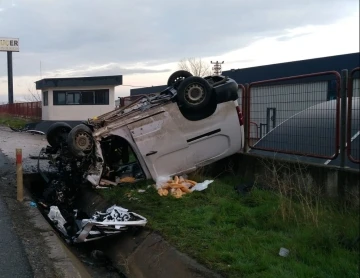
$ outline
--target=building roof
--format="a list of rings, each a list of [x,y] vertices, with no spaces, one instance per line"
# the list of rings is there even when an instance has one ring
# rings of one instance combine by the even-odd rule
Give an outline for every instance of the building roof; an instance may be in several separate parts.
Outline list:
[[[112,76],[105,76],[85,77],[63,78],[46,78],[35,82],[36,84],[36,90],[40,90],[48,88],[74,87],[78,87],[99,86],[113,86],[122,85],[122,75],[116,75]]]
[[[265,80],[308,74],[327,71],[336,71],[340,73],[342,69],[348,69],[350,73],[353,68],[360,67],[360,52],[346,54],[333,56],[302,60],[282,63],[267,65],[223,71],[222,75],[228,76],[236,81],[237,83],[242,84]]]
[[[147,94],[151,94],[160,92],[164,90],[169,86],[165,85],[161,85],[159,86],[155,86],[143,88],[131,89],[130,92],[130,96],[143,95]]]

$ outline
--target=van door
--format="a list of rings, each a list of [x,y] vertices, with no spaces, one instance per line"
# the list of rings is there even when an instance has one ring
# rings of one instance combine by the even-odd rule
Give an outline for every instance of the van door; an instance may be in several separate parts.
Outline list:
[[[184,135],[180,131],[170,115],[167,111],[159,111],[159,113],[132,123],[128,124],[128,127],[135,142],[141,154],[145,161],[152,176],[155,181],[158,176],[171,176],[175,174],[184,173],[195,169],[195,164],[190,155],[188,143]]]

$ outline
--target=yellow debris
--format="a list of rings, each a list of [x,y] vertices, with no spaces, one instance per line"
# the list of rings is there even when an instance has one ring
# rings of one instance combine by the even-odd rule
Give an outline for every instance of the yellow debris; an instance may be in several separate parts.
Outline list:
[[[183,194],[184,195],[193,191],[189,190],[198,183],[197,182],[190,180],[185,179],[181,177],[176,176],[166,182],[165,186],[164,184],[159,190],[158,188],[158,194],[161,196],[167,196],[170,190],[171,195],[175,197],[176,198],[181,198]]]
[[[121,179],[120,178],[119,183],[131,183],[135,182],[135,178],[131,177],[125,177]]]

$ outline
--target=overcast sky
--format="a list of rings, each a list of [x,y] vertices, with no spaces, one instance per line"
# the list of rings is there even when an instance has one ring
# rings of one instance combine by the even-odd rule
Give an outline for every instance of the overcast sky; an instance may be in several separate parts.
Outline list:
[[[225,60],[224,69],[239,68],[355,52],[359,52],[359,0],[344,0],[340,1],[326,0],[224,0],[220,1],[190,0],[175,1],[163,0],[134,0],[130,1],[110,0],[87,1],[83,0],[0,0],[0,37],[12,37],[20,39],[20,53],[13,53],[14,88],[15,100],[19,99],[30,90],[34,89],[34,82],[40,78],[40,60],[42,77],[87,76],[123,74],[124,84],[139,86],[161,85],[165,83],[169,74],[177,68],[177,63],[182,57],[200,57],[208,63],[212,59]],[[7,101],[7,86],[6,53],[0,51],[0,101]],[[130,86],[116,88],[117,96],[129,94]]]

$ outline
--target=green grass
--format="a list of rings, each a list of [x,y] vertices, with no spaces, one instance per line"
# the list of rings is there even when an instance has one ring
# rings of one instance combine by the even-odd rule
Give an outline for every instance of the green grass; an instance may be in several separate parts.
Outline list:
[[[22,128],[26,125],[25,124],[29,122],[29,120],[27,119],[19,118],[6,115],[0,115],[0,125],[10,126],[16,128]]]
[[[175,200],[172,196],[160,197],[152,187],[147,188],[151,181],[125,187],[120,187],[101,191],[107,200],[130,209],[147,217],[150,228],[161,233],[163,237],[179,250],[187,254],[201,263],[227,277],[358,277],[359,257],[359,244],[351,244],[359,235],[359,211],[350,209],[342,209],[333,205],[325,205],[318,206],[316,212],[318,217],[314,220],[304,213],[304,207],[303,203],[290,200],[273,192],[256,189],[244,196],[238,195],[233,186],[241,183],[241,178],[229,176],[217,180],[208,187],[205,191],[192,193]],[[289,256],[285,258],[278,255],[280,247],[284,247],[290,250]],[[138,188],[147,189],[145,193],[138,193]],[[284,206],[288,206],[288,212],[284,218]]]

